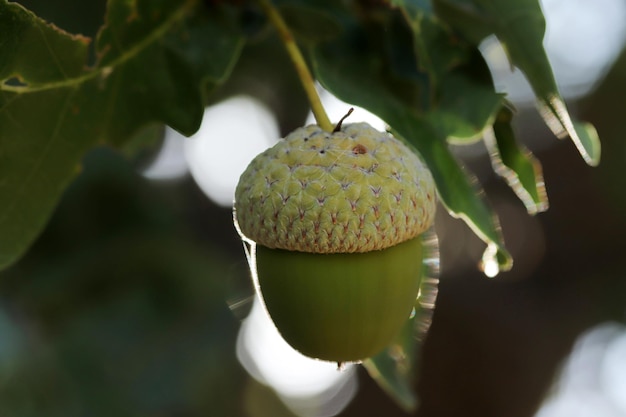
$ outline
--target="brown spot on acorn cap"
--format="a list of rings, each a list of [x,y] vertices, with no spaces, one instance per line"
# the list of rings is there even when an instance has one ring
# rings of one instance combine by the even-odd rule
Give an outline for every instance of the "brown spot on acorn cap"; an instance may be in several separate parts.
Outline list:
[[[314,125],[298,128],[273,147],[258,155],[249,165],[240,178],[235,195],[236,218],[242,233],[248,238],[268,248],[314,253],[340,253],[367,252],[391,247],[421,234],[431,226],[434,219],[436,200],[436,193],[433,178],[418,156],[405,145],[388,133],[378,131],[365,123],[343,125],[340,131],[329,133]]]

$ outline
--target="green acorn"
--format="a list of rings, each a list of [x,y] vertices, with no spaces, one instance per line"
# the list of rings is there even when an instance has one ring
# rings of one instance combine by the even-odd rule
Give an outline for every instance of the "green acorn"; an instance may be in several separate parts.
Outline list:
[[[326,132],[315,124],[297,129],[273,147],[258,155],[241,176],[235,195],[235,216],[240,231],[248,240],[256,242],[256,270],[260,292],[270,315],[280,333],[293,348],[310,357],[337,362],[358,361],[377,354],[393,341],[410,315],[416,300],[421,280],[423,253],[421,235],[433,224],[436,204],[436,192],[432,176],[417,156],[401,142],[389,134],[378,131],[364,122],[339,126],[334,132]]]

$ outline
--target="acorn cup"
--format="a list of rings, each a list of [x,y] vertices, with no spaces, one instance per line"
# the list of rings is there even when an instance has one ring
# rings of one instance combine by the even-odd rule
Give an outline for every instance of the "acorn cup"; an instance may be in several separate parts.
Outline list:
[[[399,333],[414,308],[422,278],[423,249],[421,236],[433,223],[436,205],[436,191],[431,174],[415,153],[388,133],[380,132],[363,122],[341,126],[340,122],[334,132],[327,132],[315,125],[298,128],[273,147],[258,155],[241,175],[235,194],[234,216],[243,239],[255,243],[256,274],[260,293],[271,318],[284,339],[295,349],[309,357],[341,363],[362,360],[375,355],[388,346]]]

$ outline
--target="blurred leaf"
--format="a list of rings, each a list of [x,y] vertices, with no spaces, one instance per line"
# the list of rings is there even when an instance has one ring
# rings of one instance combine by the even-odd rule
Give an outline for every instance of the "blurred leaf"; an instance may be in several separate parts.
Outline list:
[[[369,374],[388,395],[400,406],[407,412],[412,412],[417,408],[418,400],[414,388],[414,378],[416,374],[415,363],[416,346],[417,342],[414,338],[413,331],[415,324],[415,317],[408,320],[401,334],[394,343],[381,353],[372,358],[365,360],[363,365]]]
[[[337,36],[342,30],[341,26],[335,17],[322,8],[314,8],[309,6],[298,4],[286,3],[281,5],[280,12],[289,27],[299,39],[309,42],[314,42],[331,39]]]
[[[194,13],[187,16],[183,23],[183,27],[170,31],[163,39],[170,49],[182,55],[194,73],[196,79],[201,80],[204,93],[210,93],[218,86],[225,82],[230,75],[238,59],[245,42],[239,24],[239,15],[233,10],[227,7],[219,7],[213,6],[207,11],[198,10]]]
[[[17,4],[0,0],[0,27],[8,28],[0,50],[0,209],[0,268],[7,266],[23,253],[43,227],[63,190],[76,174],[82,155],[93,146],[105,143],[120,147],[143,125],[156,121],[166,123],[185,134],[191,134],[198,128],[203,112],[203,103],[199,88],[202,82],[216,84],[226,78],[239,51],[240,37],[233,31],[222,30],[218,12],[211,14],[195,3],[170,0],[128,2],[113,0],[109,2],[105,25],[98,36],[96,48],[100,59],[95,67],[87,68],[87,39],[70,35],[44,22]],[[182,42],[188,47],[179,50]],[[206,36],[210,33],[221,36]]]
[[[365,108],[379,116],[389,124],[396,135],[403,138],[416,148],[433,174],[441,200],[454,216],[463,218],[484,241],[496,245],[498,253],[493,253],[502,270],[510,269],[511,259],[503,244],[496,218],[472,183],[472,177],[461,168],[447,147],[445,137],[441,137],[428,118],[428,114],[422,114],[403,99],[403,95],[396,90],[402,84],[391,74],[380,56],[384,53],[368,42],[368,37],[360,28],[354,28],[341,38],[330,43],[321,44],[313,48],[313,65],[318,80],[330,91],[342,100]]]
[[[244,401],[244,406],[248,417],[297,417],[297,415],[290,411],[287,407],[274,391],[269,387],[262,384],[251,378],[249,378],[246,385]]]
[[[0,385],[0,411],[7,416],[22,415],[20,410],[30,409],[33,416],[108,416],[113,415],[140,416],[174,412],[210,413],[217,416],[232,415],[233,403],[230,399],[242,383],[242,375],[234,355],[237,324],[223,300],[219,261],[208,257],[178,240],[155,240],[149,237],[137,237],[111,241],[97,252],[71,252],[50,271],[49,277],[66,277],[57,291],[45,291],[46,277],[24,277],[24,283],[40,286],[38,299],[30,299],[25,291],[16,300],[17,307],[28,306],[31,310],[19,310],[21,314],[38,311],[52,313],[51,317],[27,315],[28,320],[44,332],[44,345],[50,352],[39,359],[36,351],[26,350],[14,370],[12,378]],[[96,298],[91,293],[97,289],[102,292]]]
[[[462,42],[441,23],[433,13],[429,2],[419,1],[405,1],[400,7],[412,33],[415,61],[412,66],[414,72],[416,67],[427,73],[429,81],[427,88],[431,93],[430,104],[427,108],[429,120],[440,136],[446,138],[451,142],[461,144],[470,143],[481,138],[482,132],[491,125],[502,103],[502,95],[495,93],[489,69],[481,55],[474,47]],[[394,45],[401,45],[407,41],[395,40]],[[409,56],[408,51],[404,51],[402,56]],[[394,27],[402,26],[396,23]]]
[[[132,161],[143,161],[147,164],[151,163],[157,156],[163,144],[165,135],[165,127],[161,124],[148,124],[139,129],[136,133],[132,135],[126,143],[119,149],[125,157]]]
[[[7,383],[0,384],[0,414],[10,417],[38,417],[42,415],[49,417],[70,417],[82,415],[81,405],[76,402],[72,391],[75,384],[64,370],[60,368],[53,351],[47,346],[25,346],[16,364],[16,369]]]
[[[24,348],[25,337],[18,321],[2,309],[0,313],[0,386],[10,381],[15,372],[17,364]]]
[[[503,107],[493,126],[493,131],[485,134],[484,140],[488,149],[494,171],[502,177],[525,205],[529,214],[534,214],[547,210],[549,206],[540,162],[534,157],[530,151],[516,142],[511,122],[513,114],[510,109]]]
[[[230,271],[229,258],[215,248],[191,245],[181,225],[173,202],[169,201],[119,157],[107,150],[89,154],[84,172],[70,188],[46,230],[29,254],[2,274],[0,307],[10,305],[11,311],[30,332],[17,356],[10,379],[0,381],[0,414],[10,416],[88,416],[204,415],[227,416],[236,415],[239,405],[231,399],[240,391],[244,376],[234,354],[238,324],[224,301],[224,284]],[[107,210],[98,209],[105,201]]]
[[[439,92],[446,88],[446,84],[443,79],[456,67],[464,63],[467,59],[469,51],[466,45],[461,44],[452,33],[442,26],[434,14],[430,0],[404,0],[396,2],[402,13],[403,18],[410,29],[414,47],[414,54],[411,55],[415,61],[412,67],[414,72],[416,63],[418,69],[428,75],[429,82],[427,87],[430,91],[430,105],[434,103]]]
[[[512,63],[522,71],[530,83],[539,101],[540,112],[546,123],[557,137],[570,136],[583,158],[588,164],[594,166],[599,163],[600,153],[600,145],[597,135],[589,126],[585,129],[575,128],[579,122],[572,119],[558,90],[549,61],[543,46],[543,39],[545,31],[545,20],[538,0],[434,0],[436,12],[441,18],[477,45],[487,36],[494,34],[503,45]]]
[[[413,412],[418,407],[418,400],[415,393],[414,380],[418,372],[418,359],[424,337],[431,323],[432,315],[438,290],[438,267],[439,257],[436,238],[433,233],[425,236],[426,257],[423,268],[423,276],[417,301],[415,307],[415,313],[407,321],[401,333],[394,342],[383,352],[363,362],[365,368],[369,374],[406,412]]]

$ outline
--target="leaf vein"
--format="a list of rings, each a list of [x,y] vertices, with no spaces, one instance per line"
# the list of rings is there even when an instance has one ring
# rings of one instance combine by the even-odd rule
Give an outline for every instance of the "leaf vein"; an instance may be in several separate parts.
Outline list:
[[[50,55],[61,73],[65,79],[68,79],[69,77],[58,58],[57,54],[55,53],[51,47],[47,37],[43,30],[41,26],[38,25],[37,28],[40,33],[42,39]]]
[[[48,90],[79,86],[80,85],[99,76],[105,76],[110,72],[112,68],[122,65],[140,53],[145,49],[165,35],[170,28],[185,17],[195,4],[195,0],[187,0],[167,19],[161,24],[157,26],[144,38],[132,46],[122,53],[114,60],[105,66],[99,67],[75,77],[69,78],[59,81],[52,82],[34,85],[18,86],[4,84],[0,84],[0,91],[4,91],[22,94],[34,93]]]
[[[76,90],[70,90],[66,98],[58,117],[57,122],[47,143],[42,153],[35,161],[29,175],[21,183],[19,188],[16,192],[15,198],[11,199],[11,201],[2,211],[0,217],[0,223],[4,223],[9,215],[16,205],[19,198],[18,196],[23,195],[26,189],[28,189],[30,184],[37,175],[41,168],[45,159],[47,158],[58,138],[64,121],[67,115],[71,99]]]

